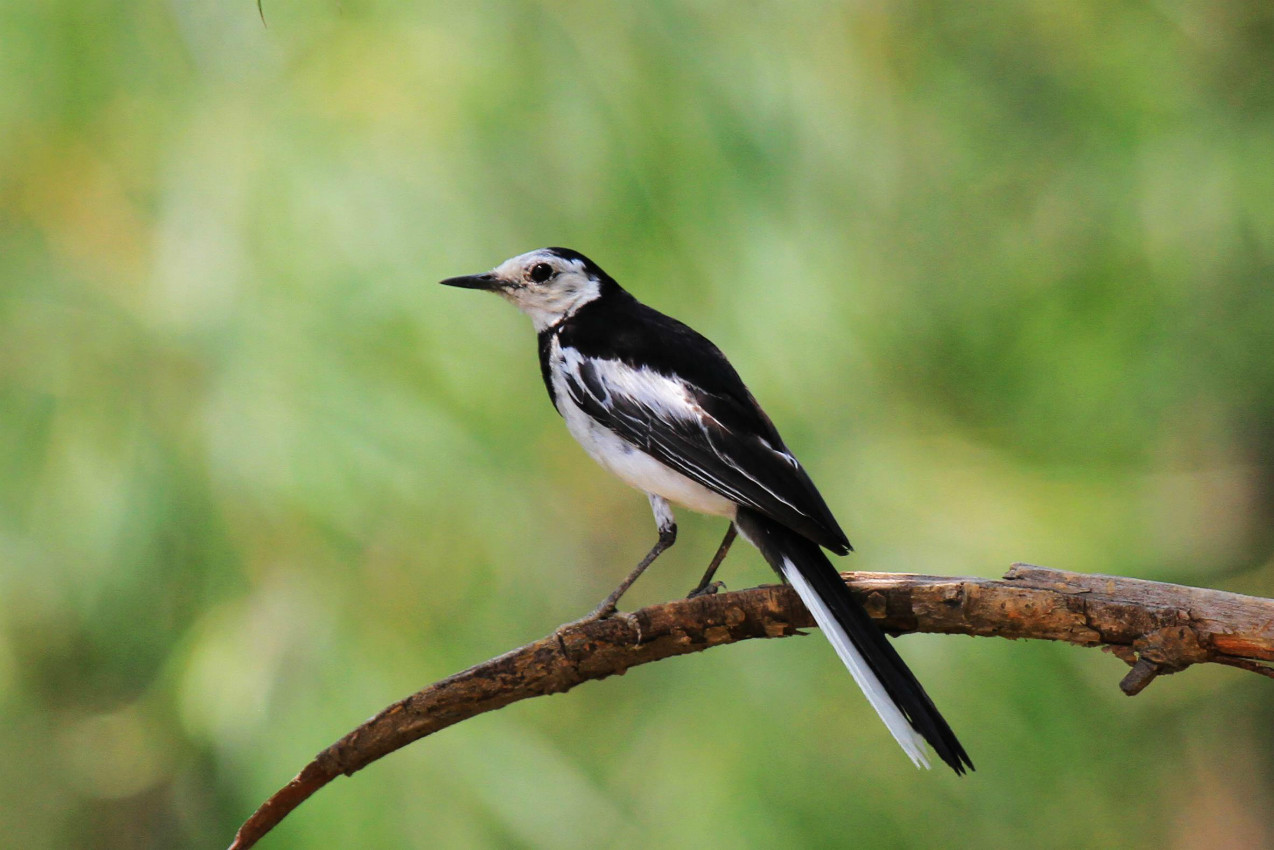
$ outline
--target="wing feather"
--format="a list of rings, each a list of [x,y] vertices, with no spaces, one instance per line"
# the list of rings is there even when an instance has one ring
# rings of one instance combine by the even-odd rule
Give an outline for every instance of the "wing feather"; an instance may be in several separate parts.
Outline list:
[[[763,513],[816,542],[842,554],[849,548],[844,536],[803,468],[785,448],[776,448],[766,436],[745,425],[756,416],[749,410],[739,410],[737,401],[647,368],[637,368],[620,361],[586,357],[567,347],[563,351],[564,382],[572,401],[593,419],[639,449],[700,484],[729,499]],[[768,436],[778,441],[771,424]]]

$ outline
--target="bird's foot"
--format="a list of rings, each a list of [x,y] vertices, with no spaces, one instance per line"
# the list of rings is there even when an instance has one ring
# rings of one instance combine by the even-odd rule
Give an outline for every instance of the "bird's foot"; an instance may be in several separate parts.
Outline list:
[[[686,598],[691,599],[714,595],[720,591],[726,589],[726,584],[722,581],[716,581],[697,587],[690,592]]]
[[[559,626],[556,631],[561,631],[577,627],[581,627],[617,615],[618,611],[616,605],[608,600],[605,600],[591,612],[583,617]]]
[[[584,624],[608,618],[617,614],[618,610],[616,604],[608,599],[599,604],[594,610],[577,622]]]

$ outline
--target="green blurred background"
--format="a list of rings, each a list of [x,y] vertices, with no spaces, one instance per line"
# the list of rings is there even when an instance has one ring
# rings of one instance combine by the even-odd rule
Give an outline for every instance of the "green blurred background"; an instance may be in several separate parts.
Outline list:
[[[645,2],[265,2],[266,28],[251,3],[0,0],[0,835],[10,848],[224,847],[238,823],[317,751],[390,701],[589,611],[654,540],[646,501],[596,468],[570,439],[544,396],[529,322],[502,302],[434,284],[548,243],[581,249],[646,301],[691,323],[727,351],[808,467],[859,550],[845,568],[996,576],[1015,560],[1274,595],[1274,13],[1268,2]],[[1158,682],[1133,701],[1115,687],[1124,665],[1092,649],[920,635],[899,642],[979,766],[971,778],[913,770],[820,638],[754,643],[667,662],[464,723],[322,790],[261,845],[270,848],[1260,847],[1274,843],[1274,686],[1237,670],[1201,669]],[[683,515],[681,541],[627,597],[633,607],[690,589],[723,531],[721,521]],[[735,588],[774,580],[746,546],[728,560],[723,578]]]

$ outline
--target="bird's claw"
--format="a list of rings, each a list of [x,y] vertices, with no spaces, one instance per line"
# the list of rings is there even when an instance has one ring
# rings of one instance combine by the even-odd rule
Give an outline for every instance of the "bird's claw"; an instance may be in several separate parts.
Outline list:
[[[715,581],[696,588],[689,593],[686,598],[691,599],[714,595],[720,591],[726,589],[726,584],[722,581]]]
[[[613,603],[604,602],[591,612],[583,617],[560,626],[558,630],[574,627],[578,627],[615,616],[618,612],[617,606]]]

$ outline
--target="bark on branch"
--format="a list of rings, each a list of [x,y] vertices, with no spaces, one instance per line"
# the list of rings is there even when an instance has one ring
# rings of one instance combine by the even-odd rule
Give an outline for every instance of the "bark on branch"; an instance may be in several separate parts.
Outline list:
[[[844,574],[848,585],[882,627],[894,633],[923,632],[1063,641],[1084,646],[1105,646],[1132,667],[1120,685],[1129,696],[1138,693],[1156,677],[1204,662],[1227,664],[1274,678],[1274,600],[1204,589],[1118,577],[1073,573],[1016,563],[1002,580],[859,572]],[[530,697],[564,692],[583,682],[624,673],[629,667],[747,639],[785,637],[814,625],[811,617],[789,586],[768,586],[656,605],[600,621],[562,626],[550,635],[433,684],[387,708],[317,755],[291,782],[266,801],[239,830],[230,850],[248,849],[316,790],[341,774],[349,775],[407,744],[460,721]]]

